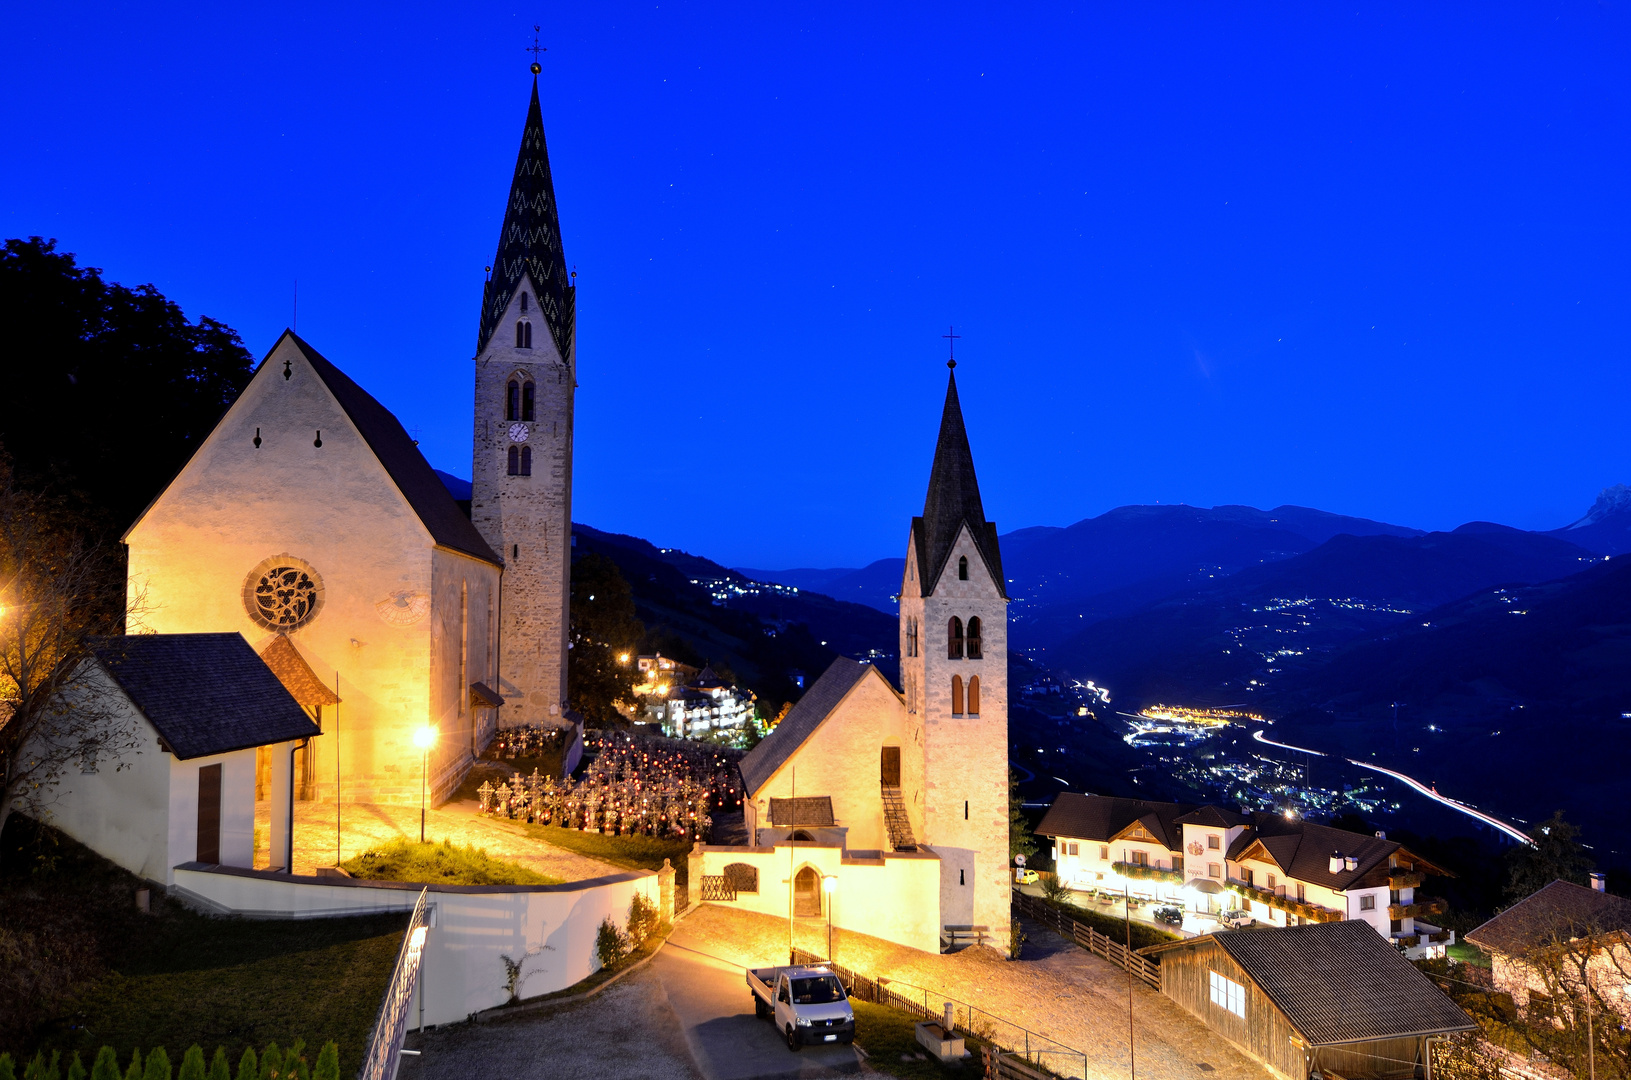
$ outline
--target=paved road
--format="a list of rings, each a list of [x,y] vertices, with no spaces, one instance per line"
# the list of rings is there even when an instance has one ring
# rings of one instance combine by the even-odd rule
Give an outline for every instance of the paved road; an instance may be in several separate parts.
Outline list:
[[[663,986],[695,1063],[707,1080],[773,1080],[829,1077],[860,1071],[859,1055],[850,1045],[812,1046],[791,1052],[770,1021],[756,1018],[742,967],[709,953],[704,947],[676,944],[672,939],[650,963],[649,969]]]

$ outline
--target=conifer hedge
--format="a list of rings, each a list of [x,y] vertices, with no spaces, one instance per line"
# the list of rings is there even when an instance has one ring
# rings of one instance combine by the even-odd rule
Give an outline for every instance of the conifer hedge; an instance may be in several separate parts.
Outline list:
[[[95,1057],[88,1073],[77,1050],[66,1063],[59,1051],[41,1052],[19,1072],[9,1053],[0,1053],[0,1080],[194,1080],[340,1080],[337,1043],[328,1041],[317,1055],[315,1063],[307,1062],[305,1041],[296,1038],[285,1051],[272,1042],[258,1054],[254,1048],[246,1048],[235,1073],[231,1069],[225,1048],[218,1046],[207,1068],[202,1047],[193,1044],[182,1056],[179,1072],[174,1071],[167,1051],[162,1047],[150,1048],[144,1058],[139,1048],[133,1050],[127,1067],[121,1067],[115,1049],[104,1045]]]

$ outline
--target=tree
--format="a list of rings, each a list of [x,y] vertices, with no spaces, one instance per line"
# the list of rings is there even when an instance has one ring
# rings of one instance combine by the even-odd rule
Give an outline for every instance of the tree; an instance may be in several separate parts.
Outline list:
[[[572,563],[571,574],[568,686],[570,704],[588,720],[600,725],[618,723],[622,718],[617,705],[633,703],[637,669],[635,655],[645,630],[636,616],[632,590],[614,562],[598,553],[588,553]]]
[[[1631,1009],[1626,994],[1631,985],[1631,933],[1624,929],[1623,920],[1571,911],[1560,906],[1531,917],[1532,943],[1517,961],[1526,983],[1527,998],[1515,1029],[1530,1047],[1577,1077],[1631,1079]]]
[[[0,833],[13,810],[20,809],[36,820],[46,818],[55,799],[67,793],[63,783],[75,771],[92,772],[106,765],[123,770],[140,743],[135,726],[119,721],[88,657],[93,638],[122,632],[121,612],[107,600],[122,588],[122,568],[111,552],[61,524],[60,505],[43,495],[22,490],[12,480],[8,461],[0,454]],[[140,618],[140,598],[131,601],[131,618]]]
[[[1018,789],[1019,780],[1015,771],[1010,768],[1009,775],[1010,862],[1017,856],[1023,855],[1028,858],[1036,852],[1038,845],[1032,833],[1030,825],[1023,812],[1023,798]]]
[[[1509,877],[1506,893],[1509,899],[1515,901],[1531,895],[1555,880],[1562,880],[1584,885],[1588,874],[1595,865],[1578,839],[1578,828],[1565,820],[1562,810],[1558,810],[1548,821],[1529,831],[1533,845],[1519,845],[1509,850],[1507,857]]]
[[[234,330],[208,317],[189,323],[181,309],[149,284],[131,288],[104,281],[98,268],[76,266],[75,255],[57,251],[53,239],[8,239],[0,249],[0,324],[7,328],[6,346],[15,360],[7,364],[6,407],[0,411],[0,440],[14,457],[19,484],[38,491],[50,487],[72,495],[72,505],[110,539],[124,530],[188,459],[251,377],[254,363]],[[73,418],[73,430],[64,431],[64,418]]]

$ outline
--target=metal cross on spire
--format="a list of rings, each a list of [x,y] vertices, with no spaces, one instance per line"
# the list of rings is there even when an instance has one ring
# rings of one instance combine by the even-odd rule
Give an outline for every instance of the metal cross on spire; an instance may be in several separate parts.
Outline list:
[[[539,44],[539,34],[541,31],[541,25],[534,24],[535,36],[534,45],[523,50],[533,53],[534,60],[531,66],[531,71],[534,75],[538,75],[541,71],[541,66],[538,59],[540,54],[548,50]]]
[[[954,369],[956,365],[954,353],[955,345],[955,340],[960,339],[960,335],[955,335],[953,327],[948,326],[948,334],[941,337],[948,340],[948,368]]]

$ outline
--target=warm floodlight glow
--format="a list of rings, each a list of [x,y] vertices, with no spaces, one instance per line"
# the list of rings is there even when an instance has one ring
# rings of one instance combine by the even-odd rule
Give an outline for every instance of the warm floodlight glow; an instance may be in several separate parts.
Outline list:
[[[624,653],[619,655],[619,662],[625,664],[629,662],[630,657],[628,653]]]
[[[823,878],[823,890],[829,894],[835,891],[837,883],[837,877],[832,875],[828,875]]]
[[[438,732],[436,728],[428,726],[415,731],[413,735],[413,742],[416,747],[426,751],[437,742]]]

